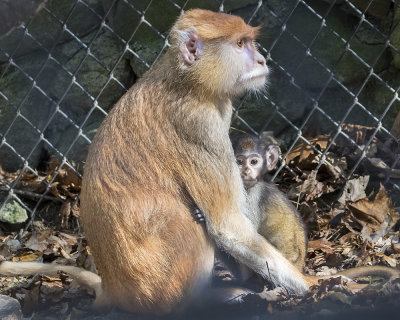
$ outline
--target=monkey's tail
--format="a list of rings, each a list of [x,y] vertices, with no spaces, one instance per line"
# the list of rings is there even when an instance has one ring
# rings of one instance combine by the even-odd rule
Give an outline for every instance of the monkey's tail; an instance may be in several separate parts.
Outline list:
[[[101,282],[101,278],[96,274],[79,267],[59,265],[57,264],[48,264],[36,262],[14,262],[4,261],[0,263],[0,274],[8,276],[20,275],[27,276],[33,275],[37,273],[45,274],[50,276],[54,276],[58,274],[58,271],[62,271],[70,275],[75,279],[81,284],[94,290],[97,298],[101,296],[102,292]]]
[[[353,268],[339,272],[334,275],[343,276],[344,276],[352,279],[357,277],[368,276],[377,276],[382,277],[389,280],[395,278],[399,278],[400,276],[400,270],[393,268],[382,266],[362,266],[364,267],[359,267]]]

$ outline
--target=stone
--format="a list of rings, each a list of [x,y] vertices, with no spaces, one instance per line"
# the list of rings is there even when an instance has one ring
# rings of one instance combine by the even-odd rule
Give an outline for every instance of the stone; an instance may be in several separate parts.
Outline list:
[[[400,25],[398,22],[400,18],[400,9],[398,6],[400,5],[400,1],[396,0],[396,4],[395,13],[393,18],[393,22],[395,26],[395,27],[390,36],[390,41],[391,43],[397,50],[392,49],[393,58],[393,62],[397,69],[400,69],[400,54],[398,53],[400,50]]]
[[[25,222],[28,218],[27,212],[26,211],[17,201],[13,200],[6,202],[0,212],[0,221],[12,224],[17,224]]]
[[[251,24],[263,26],[259,42],[266,49],[261,52],[270,56],[271,80],[265,99],[256,95],[236,100],[234,106],[239,106],[238,115],[257,131],[272,130],[282,139],[284,145],[290,145],[297,134],[293,125],[300,127],[314,106],[312,99],[318,99],[319,111],[315,111],[303,128],[303,133],[315,124],[316,132],[322,122],[324,130],[331,130],[333,125],[324,115],[340,122],[355,99],[348,93],[358,91],[370,70],[365,64],[369,64],[384,81],[396,88],[400,83],[395,68],[400,66],[398,54],[385,47],[386,39],[366,23],[362,23],[354,35],[354,31],[360,20],[355,11],[343,0],[337,0],[326,18],[326,26],[321,27],[322,20],[310,10],[309,6],[319,15],[324,16],[332,0],[284,0],[227,0],[223,2],[211,0],[172,1],[156,0],[133,0],[116,2],[105,22],[113,31],[104,27],[97,33],[104,15],[114,0],[88,0],[76,2],[71,0],[48,0],[46,6],[54,15],[42,10],[29,23],[29,33],[38,40],[39,44],[23,33],[21,28],[0,39],[0,48],[9,54],[0,53],[1,94],[0,99],[0,142],[0,162],[5,171],[14,171],[22,167],[25,158],[33,169],[43,165],[53,154],[60,158],[64,155],[73,163],[85,161],[89,142],[78,134],[81,125],[83,134],[92,139],[105,114],[96,105],[107,113],[129,87],[160,57],[167,46],[166,38],[172,24],[181,12],[180,6],[186,4],[185,9],[204,8],[216,11],[222,9],[241,16],[247,21],[252,17]],[[371,77],[359,95],[359,100],[375,117],[381,114],[394,96],[377,78]],[[394,18],[390,0],[373,1],[365,17],[386,33]],[[376,125],[371,115],[356,108],[346,120],[356,123]],[[399,109],[396,101],[383,120],[385,127],[390,128]],[[13,56],[13,60],[23,72],[7,63],[8,57],[18,46],[20,39],[25,39]],[[66,26],[78,39],[65,32],[60,34],[62,23],[73,9]],[[249,127],[235,118],[231,127],[249,132]],[[400,45],[399,30],[393,32],[391,40],[396,47]],[[354,0],[354,5],[361,10],[369,0]],[[36,78],[37,87],[27,94],[33,82],[26,77]],[[56,61],[49,60],[47,52],[55,45],[51,55]],[[356,53],[346,51],[345,43],[349,39],[349,47]],[[91,43],[90,56],[84,46]],[[282,31],[282,23],[287,20],[286,29]],[[124,52],[128,40],[128,51]],[[282,116],[275,112],[277,107]],[[42,67],[41,75],[36,77]],[[71,85],[75,73],[75,82]],[[346,87],[346,91],[337,81]]]
[[[395,119],[392,126],[391,130],[391,134],[395,136],[396,138],[400,140],[400,109]]]
[[[22,248],[22,245],[20,241],[16,239],[7,239],[5,242],[9,249],[14,252]]]
[[[42,10],[37,14],[33,18],[29,23],[29,32],[40,44],[40,45],[30,37],[25,35],[22,28],[17,29],[5,37],[0,39],[0,48],[10,54],[13,53],[13,59],[20,58],[39,50],[44,50],[40,48],[42,47],[49,50],[53,47],[55,43],[62,44],[73,39],[67,32],[62,32],[62,25],[69,13],[73,12],[67,22],[68,29],[72,32],[79,38],[83,37],[97,29],[101,21],[101,15],[104,15],[102,7],[98,0],[84,0],[85,5],[79,2],[74,8],[75,1],[67,0],[47,0],[46,6],[55,16],[49,14],[46,10]],[[0,63],[8,60],[7,57],[0,55]],[[94,10],[97,14],[93,13],[87,6]],[[25,3],[27,2],[23,0],[17,0]]]
[[[19,26],[33,16],[44,6],[45,0],[33,0],[29,1],[21,0],[2,0],[0,3],[0,37],[5,35],[9,32],[15,28]]]
[[[368,7],[366,13],[374,17],[382,19],[385,18],[389,11],[390,10],[392,1],[390,0],[381,0],[377,1],[363,0],[351,0],[351,2],[356,8],[362,12]],[[345,0],[337,0],[336,5],[346,6],[347,11],[351,13],[355,15],[358,13],[354,9],[350,9],[348,5]],[[333,0],[322,0],[330,4]]]
[[[0,295],[0,319],[7,320],[19,320],[23,318],[23,316],[19,302],[15,299],[11,297],[4,295]]]
[[[91,51],[98,60],[88,56],[85,48],[75,40],[68,41],[57,46],[52,54],[59,63],[49,60],[45,50],[37,50],[24,57],[14,59],[16,63],[26,74],[34,78],[44,64],[43,69],[35,81],[40,90],[33,88],[25,100],[24,98],[33,83],[17,68],[10,66],[2,79],[2,94],[15,103],[11,104],[0,96],[0,134],[5,135],[6,140],[15,150],[11,149],[4,144],[0,149],[0,158],[3,158],[2,167],[8,171],[15,171],[23,165],[23,158],[27,160],[32,167],[36,168],[46,154],[54,154],[60,157],[67,149],[65,140],[71,144],[78,131],[77,126],[81,125],[94,105],[93,99],[97,98],[98,103],[101,108],[107,111],[111,108],[132,84],[135,78],[130,66],[128,57],[122,59],[115,68],[113,74],[125,87],[122,87],[112,79],[102,91],[110,76],[109,70],[113,69],[122,51],[122,43],[110,32],[103,29],[94,40],[91,46]],[[104,118],[104,114],[99,115],[99,112],[94,112],[86,124],[97,123]],[[88,44],[93,38],[96,31],[87,34],[80,39]],[[78,85],[74,84],[69,88],[72,81],[72,75],[81,63],[80,71],[75,75]],[[20,117],[16,117],[16,107],[20,107],[20,114],[27,119],[29,123]],[[57,103],[61,100],[59,108],[65,116],[55,112]],[[83,160],[80,153],[78,159],[71,158],[70,160]],[[47,141],[41,140],[41,131]],[[66,136],[64,132],[71,132],[72,136]]]

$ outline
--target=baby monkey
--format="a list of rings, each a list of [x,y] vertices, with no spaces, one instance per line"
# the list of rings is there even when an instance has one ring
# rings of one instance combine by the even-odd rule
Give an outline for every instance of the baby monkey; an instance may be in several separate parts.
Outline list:
[[[303,269],[307,247],[307,238],[303,222],[297,210],[288,199],[270,180],[267,173],[275,168],[279,159],[280,149],[278,145],[266,139],[262,139],[252,135],[244,135],[235,142],[234,147],[234,152],[244,185],[247,192],[248,217],[252,222],[259,234],[263,236],[274,246],[291,262],[300,270]]]
[[[240,137],[233,146],[237,163],[239,167],[243,183],[247,192],[247,204],[248,208],[246,214],[259,234],[265,238],[274,246],[291,262],[301,271],[303,270],[307,248],[307,238],[304,224],[297,210],[288,199],[270,180],[267,173],[276,168],[280,153],[280,147],[267,137],[261,138],[248,134]],[[241,266],[240,276],[244,281],[252,275],[245,268]],[[199,222],[203,222],[204,218],[200,210],[196,208],[194,212],[195,217]],[[233,266],[230,262],[225,261],[228,265]]]

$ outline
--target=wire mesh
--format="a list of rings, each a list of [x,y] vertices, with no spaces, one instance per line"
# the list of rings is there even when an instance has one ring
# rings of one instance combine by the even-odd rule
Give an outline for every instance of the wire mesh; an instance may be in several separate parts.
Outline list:
[[[255,97],[247,95],[234,102],[233,128],[257,134],[271,130],[285,141],[283,160],[287,157],[301,141],[320,156],[317,170],[323,165],[334,167],[327,156],[333,146],[341,138],[360,152],[347,173],[337,172],[346,180],[351,178],[368,154],[375,137],[379,134],[385,136],[385,142],[398,144],[399,138],[393,134],[391,128],[395,116],[400,110],[399,97],[400,81],[389,81],[381,64],[388,54],[395,56],[400,54],[398,47],[391,42],[391,35],[398,25],[398,1],[387,1],[392,16],[378,20],[369,12],[379,0],[326,0],[246,1],[212,0],[206,1],[174,0],[64,0],[62,4],[49,0],[44,8],[31,20],[0,40],[0,112],[7,115],[0,125],[0,156],[6,159],[1,165],[20,171],[12,182],[0,178],[1,207],[14,199],[33,216],[43,201],[52,198],[49,194],[53,183],[62,169],[67,167],[81,177],[81,163],[97,127],[116,101],[135,81],[139,76],[160,58],[168,46],[168,31],[177,16],[186,10],[195,7],[238,14],[251,24],[263,24],[265,32],[259,40],[259,51],[265,55],[272,70],[270,90]],[[355,122],[369,126],[372,131],[364,144],[360,144],[344,129],[344,125]],[[60,162],[52,177],[42,177],[37,169],[43,159],[43,154],[56,156]],[[325,149],[317,148],[307,136],[307,132],[320,125],[322,132],[331,132],[331,138]],[[46,188],[39,193],[20,189],[21,177],[27,173],[42,180]],[[344,8],[352,20],[352,32],[343,32],[333,20],[333,13]],[[381,87],[388,101],[374,109],[367,95],[371,85]],[[350,62],[360,70],[362,78],[350,83],[346,79],[344,66]],[[369,55],[360,49],[359,34],[365,32],[370,35],[373,49]],[[391,188],[400,190],[399,181],[386,174],[380,180]],[[386,161],[387,172],[399,166],[400,158],[399,153]],[[321,49],[323,41],[331,42],[334,59],[328,58]],[[284,160],[275,173],[274,178],[285,168],[296,174]],[[142,45],[147,37],[152,39],[151,51]],[[26,54],[34,52],[34,62],[26,64]],[[161,5],[165,11],[161,20],[155,13]],[[340,92],[341,101],[332,100],[332,92]],[[297,104],[303,108],[301,116],[293,112]],[[134,73],[125,65],[135,63]],[[308,76],[310,68],[319,77]],[[40,23],[46,26],[46,32],[39,28]],[[105,56],[102,47],[110,47]],[[307,25],[306,34],[300,30]],[[97,85],[88,87],[91,80]],[[35,200],[26,202],[25,196]],[[263,20],[266,15],[270,21]],[[286,89],[282,92],[282,83]]]

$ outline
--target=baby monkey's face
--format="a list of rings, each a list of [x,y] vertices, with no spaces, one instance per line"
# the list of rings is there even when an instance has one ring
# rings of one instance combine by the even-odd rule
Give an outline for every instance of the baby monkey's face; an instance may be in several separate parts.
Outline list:
[[[261,179],[263,174],[265,170],[264,161],[260,154],[240,154],[236,156],[237,163],[239,167],[241,173],[241,177],[246,188],[248,189],[252,187]]]

